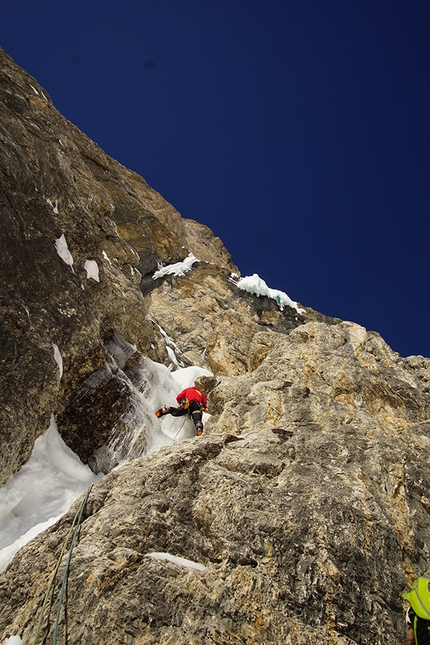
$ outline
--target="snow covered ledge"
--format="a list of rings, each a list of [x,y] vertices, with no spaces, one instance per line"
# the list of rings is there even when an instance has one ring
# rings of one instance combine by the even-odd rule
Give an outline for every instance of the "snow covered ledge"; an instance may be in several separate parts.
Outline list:
[[[257,296],[266,296],[272,299],[274,299],[282,311],[285,306],[288,306],[294,309],[300,314],[305,313],[306,309],[299,308],[297,302],[291,300],[285,292],[269,288],[265,281],[256,274],[240,278],[235,274],[231,274],[231,279],[238,288],[248,292]]]
[[[181,262],[176,263],[171,265],[164,266],[160,266],[158,270],[154,273],[152,277],[154,280],[158,278],[163,277],[167,275],[184,276],[186,272],[190,271],[194,263],[199,261],[191,251],[187,257]]]
[[[169,553],[165,552],[151,552],[146,554],[146,557],[149,557],[153,559],[169,561],[177,565],[182,567],[194,569],[200,571],[205,571],[206,567],[202,564],[181,557],[175,556]]]

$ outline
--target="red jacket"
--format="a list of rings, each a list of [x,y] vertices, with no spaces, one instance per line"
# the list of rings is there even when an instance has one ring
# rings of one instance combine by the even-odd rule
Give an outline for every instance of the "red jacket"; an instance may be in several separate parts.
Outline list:
[[[179,405],[183,399],[186,398],[190,401],[195,401],[200,404],[203,408],[207,408],[207,398],[204,392],[202,392],[197,386],[193,386],[185,389],[177,395],[176,399]]]

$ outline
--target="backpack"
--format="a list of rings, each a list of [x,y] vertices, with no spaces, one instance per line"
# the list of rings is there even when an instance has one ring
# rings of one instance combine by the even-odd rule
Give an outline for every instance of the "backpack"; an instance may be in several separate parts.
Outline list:
[[[197,386],[191,386],[193,387],[187,388],[180,393],[176,398],[177,402],[184,407],[188,407],[189,403],[184,405],[183,406],[182,401],[185,397],[188,401],[195,400],[201,407],[206,408],[207,406],[207,398],[205,393],[200,390]]]
[[[426,620],[430,620],[430,571],[428,571],[416,579],[413,584],[410,592],[402,594],[402,597],[408,600],[413,610],[418,617]]]

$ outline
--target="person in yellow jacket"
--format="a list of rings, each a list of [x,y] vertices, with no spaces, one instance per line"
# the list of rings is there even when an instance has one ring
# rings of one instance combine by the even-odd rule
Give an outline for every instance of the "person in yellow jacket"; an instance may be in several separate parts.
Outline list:
[[[405,599],[410,603],[410,608],[408,608],[406,615],[407,631],[405,645],[430,645],[430,571],[428,571],[416,579],[410,592],[402,594]]]

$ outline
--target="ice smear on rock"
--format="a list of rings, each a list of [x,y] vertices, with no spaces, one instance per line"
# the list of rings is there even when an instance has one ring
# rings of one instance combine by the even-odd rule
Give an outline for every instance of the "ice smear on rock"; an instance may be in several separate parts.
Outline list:
[[[60,378],[61,380],[63,373],[63,361],[61,353],[58,347],[59,346],[52,342],[52,346],[54,351],[54,358],[58,366]]]
[[[92,279],[97,282],[99,282],[99,271],[98,266],[96,261],[92,260],[86,260],[84,264],[84,267],[87,273],[87,279]]]
[[[150,552],[145,555],[153,559],[169,561],[180,566],[193,569],[200,571],[205,571],[206,567],[202,564],[181,557],[175,556],[169,553],[163,552]]]
[[[68,248],[67,242],[63,233],[60,238],[56,239],[54,244],[56,249],[59,256],[66,264],[70,266],[74,273],[73,264],[73,258]]]

